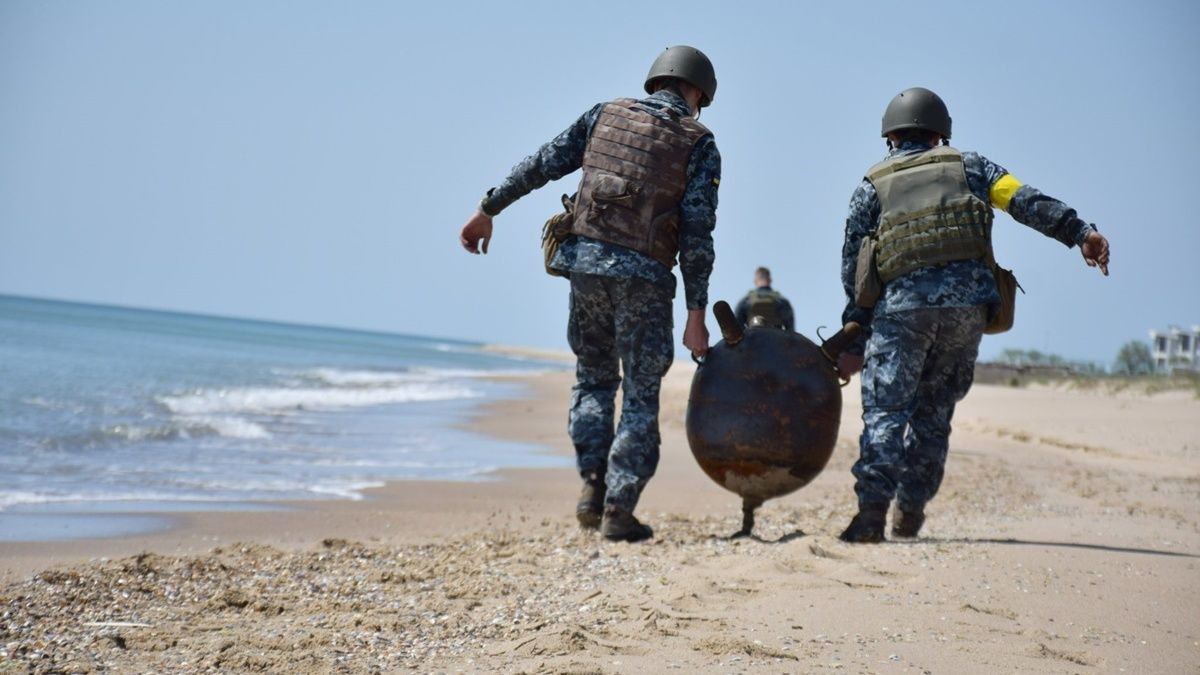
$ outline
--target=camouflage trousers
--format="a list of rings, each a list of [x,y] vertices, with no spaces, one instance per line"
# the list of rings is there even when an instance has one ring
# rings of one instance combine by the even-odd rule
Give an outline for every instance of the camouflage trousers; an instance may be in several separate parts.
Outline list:
[[[902,510],[919,511],[937,493],[943,478],[953,414],[957,402],[965,396],[973,381],[974,367],[986,319],[986,306],[949,308],[922,308],[879,315],[872,320],[872,333],[866,345],[862,385],[864,431],[860,439],[860,457],[852,469],[860,507],[887,507],[894,496]]]
[[[661,381],[673,361],[672,291],[641,279],[608,277],[572,272],[568,340],[577,359],[576,378],[571,401],[568,430],[576,451],[578,469],[585,478],[591,474],[604,475],[607,487],[606,504],[632,512],[647,481],[654,475],[659,459],[660,438],[658,420]],[[622,411],[614,433],[615,397],[619,384],[622,388]]]

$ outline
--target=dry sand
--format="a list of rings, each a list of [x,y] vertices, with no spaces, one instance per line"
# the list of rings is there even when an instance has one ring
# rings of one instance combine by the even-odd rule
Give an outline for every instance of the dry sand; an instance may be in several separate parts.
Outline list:
[[[813,484],[760,510],[757,540],[724,540],[740,523],[739,501],[703,476],[687,450],[682,421],[692,367],[677,363],[664,387],[663,460],[638,509],[658,534],[646,544],[611,544],[575,528],[572,510],[578,484],[571,469],[506,472],[489,483],[394,483],[359,502],[300,503],[278,512],[184,514],[170,532],[150,536],[49,544],[1,544],[0,672],[531,672],[620,673],[629,672],[1200,673],[1200,403],[1190,394],[1135,395],[976,387],[959,409],[945,483],[919,541],[851,546],[835,538],[854,511],[851,466],[860,428],[857,383],[848,388],[840,443],[828,468]],[[569,454],[564,418],[571,377],[558,372],[533,379],[529,398],[495,403],[471,427]]]

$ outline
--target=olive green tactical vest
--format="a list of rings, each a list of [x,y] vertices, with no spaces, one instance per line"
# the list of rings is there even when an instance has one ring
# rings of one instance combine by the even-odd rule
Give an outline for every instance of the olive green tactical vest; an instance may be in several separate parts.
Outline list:
[[[917,269],[961,260],[984,259],[990,251],[990,234],[993,215],[990,206],[973,194],[968,187],[961,153],[949,146],[940,146],[922,153],[891,158],[873,166],[865,176],[875,187],[881,206],[880,224],[876,234],[876,264],[881,282],[885,283]]]
[[[748,307],[747,315],[750,319],[759,315],[768,326],[783,327],[783,322],[779,316],[778,307],[782,295],[775,291],[763,291],[755,289],[749,292],[747,296]]]
[[[670,268],[674,266],[678,250],[680,206],[686,187],[688,162],[695,144],[710,132],[693,118],[679,116],[668,109],[669,119],[665,120],[639,107],[635,99],[619,99],[604,106],[595,124],[583,157],[583,175],[576,204],[572,233],[626,247],[650,256]]]

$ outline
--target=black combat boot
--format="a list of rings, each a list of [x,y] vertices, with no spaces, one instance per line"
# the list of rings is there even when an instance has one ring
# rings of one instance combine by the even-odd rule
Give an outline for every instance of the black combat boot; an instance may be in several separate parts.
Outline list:
[[[597,529],[601,525],[606,489],[603,474],[592,473],[584,478],[583,486],[576,510],[577,519],[581,527],[588,529]]]
[[[631,512],[612,506],[606,506],[603,513],[603,519],[601,527],[601,532],[606,539],[614,541],[636,542],[645,540],[653,537],[653,530],[648,526],[640,522]]]
[[[891,532],[893,536],[907,538],[916,538],[925,520],[923,509],[917,509],[913,511],[906,511],[897,506],[896,513],[893,519],[893,524]]]
[[[839,537],[841,540],[852,543],[878,543],[884,541],[884,532],[887,508],[883,506],[877,507],[862,507]]]

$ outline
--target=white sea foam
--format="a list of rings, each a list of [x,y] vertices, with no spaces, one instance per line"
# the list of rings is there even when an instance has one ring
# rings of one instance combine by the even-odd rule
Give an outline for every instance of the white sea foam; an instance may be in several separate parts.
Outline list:
[[[0,491],[0,512],[14,507],[47,504],[138,502],[144,503],[161,502],[226,502],[233,501],[229,496],[215,495],[187,494],[170,491],[147,490],[139,492],[119,492],[50,494],[18,491]]]
[[[295,410],[327,410],[409,402],[450,400],[479,397],[480,393],[466,387],[448,384],[411,382],[398,386],[339,388],[241,388],[199,391],[189,394],[159,397],[159,401],[173,413],[181,415],[199,415],[253,413],[261,414],[284,413]]]
[[[104,429],[98,433],[93,433],[93,438],[101,440],[115,439],[126,440],[137,442],[147,440],[165,440],[179,437],[183,430],[175,426],[153,427],[124,424],[118,424]]]
[[[248,420],[236,417],[206,416],[186,416],[181,416],[164,426],[144,426],[128,424],[113,425],[76,439],[66,439],[65,443],[76,442],[85,446],[98,441],[102,442],[114,439],[134,442],[172,440],[182,438],[192,438],[213,435],[245,439],[261,439],[270,438],[271,434],[260,425]]]
[[[362,491],[368,489],[383,487],[386,483],[377,481],[362,481],[360,482],[352,482],[346,485],[336,486],[329,485],[325,486],[318,485],[310,488],[310,491],[317,494],[348,499],[354,501],[359,501],[363,499]]]
[[[226,503],[240,500],[259,501],[266,499],[301,498],[306,495],[310,498],[361,500],[363,490],[382,487],[384,482],[369,480],[349,480],[308,483],[283,479],[273,480],[227,480],[197,481],[186,491],[149,489],[142,491],[87,493],[45,493],[22,491],[0,490],[0,512],[16,508],[60,504],[118,504],[122,502],[151,503],[195,502]]]
[[[245,419],[234,417],[199,416],[191,418],[185,418],[187,422],[195,424],[206,429],[210,429],[218,435],[229,438],[248,439],[271,439],[271,434],[260,425]]]
[[[53,500],[52,497],[37,493],[20,491],[0,491],[0,511],[17,505],[45,503]]]
[[[344,370],[332,368],[317,368],[301,372],[302,375],[330,385],[342,387],[368,387],[401,385],[416,382],[428,382],[437,378],[427,375],[416,374],[410,371],[382,371],[360,370]]]

